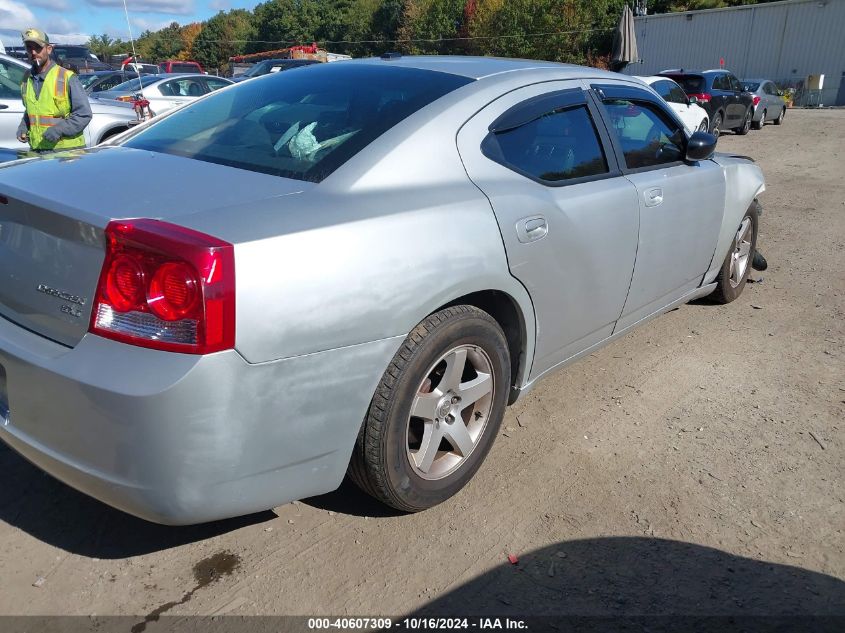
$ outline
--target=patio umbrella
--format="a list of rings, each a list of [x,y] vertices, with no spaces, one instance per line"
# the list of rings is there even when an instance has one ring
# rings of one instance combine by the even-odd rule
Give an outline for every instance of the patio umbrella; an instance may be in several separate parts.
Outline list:
[[[638,55],[633,16],[632,12],[627,3],[624,8],[618,25],[614,33],[612,54],[610,66],[611,70],[621,72],[627,65],[638,61]]]

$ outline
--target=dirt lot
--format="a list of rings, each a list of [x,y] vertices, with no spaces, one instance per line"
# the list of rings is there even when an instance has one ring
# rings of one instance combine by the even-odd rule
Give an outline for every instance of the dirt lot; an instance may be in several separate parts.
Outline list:
[[[345,484],[338,492],[241,519],[190,528],[168,528],[145,523],[95,502],[46,476],[4,447],[0,448],[0,528],[0,614],[125,614],[142,623],[159,615],[217,614],[398,615],[410,612],[618,614],[845,614],[845,497],[843,453],[845,443],[845,110],[790,111],[783,126],[720,139],[719,150],[751,155],[761,164],[768,182],[759,245],[771,264],[733,305],[719,307],[701,301],[670,313],[544,382],[507,413],[503,431],[478,476],[455,500],[413,517],[393,514]],[[508,553],[520,557],[517,566],[507,563]]]

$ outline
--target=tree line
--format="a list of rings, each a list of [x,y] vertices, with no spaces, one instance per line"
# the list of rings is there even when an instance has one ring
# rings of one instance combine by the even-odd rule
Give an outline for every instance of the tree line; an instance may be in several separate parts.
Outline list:
[[[613,33],[626,0],[267,0],[251,10],[237,9],[219,12],[208,20],[181,25],[175,22],[157,31],[144,31],[135,41],[135,50],[142,61],[157,62],[167,59],[196,60],[206,68],[226,73],[232,56],[278,49],[292,45],[316,42],[329,51],[358,57],[378,55],[388,51],[398,51],[404,54],[458,54],[530,58],[606,67],[609,59]],[[648,3],[650,13],[749,4],[757,0],[657,0]],[[132,53],[130,42],[103,34],[91,37],[88,45],[94,53],[106,60],[113,55]]]

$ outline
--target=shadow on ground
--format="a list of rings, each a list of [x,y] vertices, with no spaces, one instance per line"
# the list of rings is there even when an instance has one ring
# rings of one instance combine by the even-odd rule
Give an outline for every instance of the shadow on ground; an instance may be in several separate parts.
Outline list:
[[[0,470],[3,480],[0,490],[0,519],[42,541],[74,554],[105,559],[125,558],[154,552],[206,539],[250,525],[274,519],[276,515],[271,511],[194,526],[171,527],[154,524],[112,508],[63,484],[32,465],[8,447],[0,442]]]
[[[347,476],[338,489],[330,493],[302,500],[302,503],[316,508],[354,516],[379,518],[401,516],[407,513],[392,508],[380,502],[360,489]]]
[[[660,616],[676,630],[685,629],[676,616],[715,616],[745,618],[746,630],[758,630],[753,621],[778,625],[780,617],[789,630],[828,630],[828,626],[845,627],[845,582],[834,577],[796,567],[739,557],[715,549],[678,541],[631,537],[612,537],[567,542],[521,555],[516,566],[507,562],[429,603],[413,615],[540,616],[584,616],[610,618],[646,616],[641,623],[660,628]],[[818,627],[791,626],[798,622],[811,623],[807,616],[815,616]],[[726,620],[713,620],[718,628],[725,626]]]

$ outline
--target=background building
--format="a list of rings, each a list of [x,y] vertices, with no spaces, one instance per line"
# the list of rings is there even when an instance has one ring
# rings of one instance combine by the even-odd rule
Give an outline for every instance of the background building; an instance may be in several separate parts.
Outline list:
[[[785,0],[787,1],[719,9],[641,16],[634,19],[640,63],[628,66],[624,72],[633,75],[650,75],[668,68],[703,69],[720,68],[720,61],[739,78],[766,78],[775,81],[781,88],[802,88],[798,104],[845,105],[845,0]],[[824,74],[823,88],[820,92],[807,92],[807,76]]]

